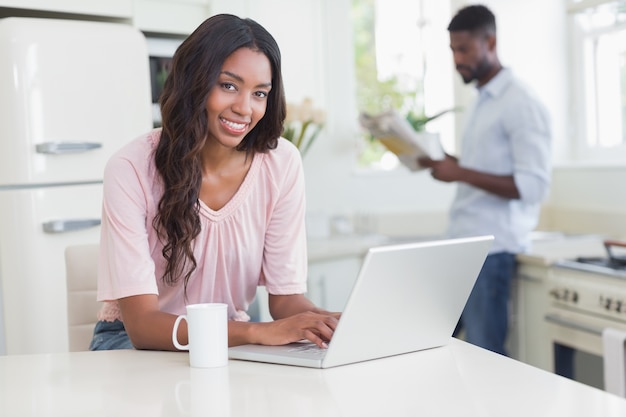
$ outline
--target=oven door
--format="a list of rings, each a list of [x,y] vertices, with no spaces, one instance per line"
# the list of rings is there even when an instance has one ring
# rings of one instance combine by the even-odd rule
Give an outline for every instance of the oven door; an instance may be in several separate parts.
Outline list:
[[[600,389],[604,389],[604,366],[602,334],[605,328],[609,327],[626,331],[626,324],[619,321],[602,318],[581,312],[557,308],[552,308],[545,317],[548,324],[554,358],[554,373]]]

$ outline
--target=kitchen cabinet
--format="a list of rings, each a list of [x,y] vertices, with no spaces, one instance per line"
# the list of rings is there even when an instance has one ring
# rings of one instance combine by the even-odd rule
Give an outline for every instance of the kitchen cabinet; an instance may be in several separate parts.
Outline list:
[[[357,277],[362,260],[361,256],[348,256],[350,257],[339,258],[323,261],[312,262],[309,264],[308,285],[308,291],[307,295],[316,305],[329,311],[343,311]]]
[[[210,16],[210,0],[133,0],[133,25],[144,32],[173,35],[187,36],[197,28],[204,20]]]
[[[308,288],[307,297],[319,307],[332,311],[343,311],[367,251],[370,247],[393,243],[388,236],[368,234],[366,235],[342,235],[321,239],[310,239],[307,244],[308,254]],[[264,287],[258,287],[255,302],[249,307],[249,313],[253,320],[262,321],[271,321],[267,301],[267,293]]]
[[[509,343],[510,352],[511,356],[521,361],[548,371],[553,371],[553,359],[552,348],[548,325],[545,319],[549,306],[549,296],[548,298],[550,275],[551,271],[549,265],[542,265],[521,262],[519,266],[517,275],[512,284],[512,298],[511,325]]]
[[[327,238],[318,238],[310,239],[307,244],[308,254],[308,288],[307,297],[318,306],[329,311],[338,312],[343,311],[356,280],[364,258],[369,248],[396,243],[404,243],[412,241],[427,240],[428,238],[416,236],[392,238],[388,236],[373,234],[365,234],[363,235],[338,235]],[[250,314],[255,320],[264,321],[271,320],[267,303],[267,293],[264,287],[259,287],[257,291],[257,297],[254,304],[250,308]]]
[[[0,0],[0,7],[12,8],[48,12],[67,13],[84,15],[88,15],[126,19],[131,18],[133,9],[132,4],[132,0],[92,0],[88,1],[82,0]]]
[[[10,12],[2,15],[15,15],[10,9],[20,9],[44,15],[54,13],[61,13],[85,16],[93,16],[130,22],[137,28],[146,33],[150,33],[179,36],[187,36],[201,24],[204,20],[210,16],[210,0],[92,0],[88,1],[80,0],[0,0],[0,8],[8,8]]]
[[[310,262],[308,268],[308,291],[306,295],[316,305],[329,311],[343,311],[357,276],[362,260],[361,256],[354,255]],[[253,320],[265,322],[272,320],[269,310],[266,287],[258,287],[255,302],[250,306],[249,313]]]

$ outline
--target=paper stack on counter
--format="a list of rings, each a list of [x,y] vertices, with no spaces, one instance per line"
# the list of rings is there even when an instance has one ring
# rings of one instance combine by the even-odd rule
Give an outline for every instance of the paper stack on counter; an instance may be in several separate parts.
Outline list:
[[[417,158],[426,156],[434,160],[441,160],[445,158],[445,153],[442,147],[437,133],[425,132],[416,132],[408,121],[394,110],[393,110],[374,116],[369,115],[365,113],[361,113],[359,117],[360,124],[365,128],[389,150],[394,153],[403,164],[412,171],[423,169],[419,164]]]

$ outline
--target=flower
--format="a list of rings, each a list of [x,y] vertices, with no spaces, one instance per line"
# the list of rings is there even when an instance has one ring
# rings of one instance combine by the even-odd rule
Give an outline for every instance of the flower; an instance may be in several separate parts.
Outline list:
[[[323,128],[325,119],[325,111],[314,107],[312,99],[308,98],[304,98],[300,104],[287,103],[287,112],[282,136],[293,143],[300,151],[303,157],[305,155]]]

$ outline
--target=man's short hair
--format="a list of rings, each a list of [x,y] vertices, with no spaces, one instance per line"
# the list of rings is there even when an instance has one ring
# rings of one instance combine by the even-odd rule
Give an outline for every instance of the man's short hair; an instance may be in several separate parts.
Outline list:
[[[481,31],[494,34],[496,33],[496,22],[494,14],[486,7],[482,5],[471,5],[460,9],[450,22],[447,29],[451,32],[464,31],[476,32]]]

